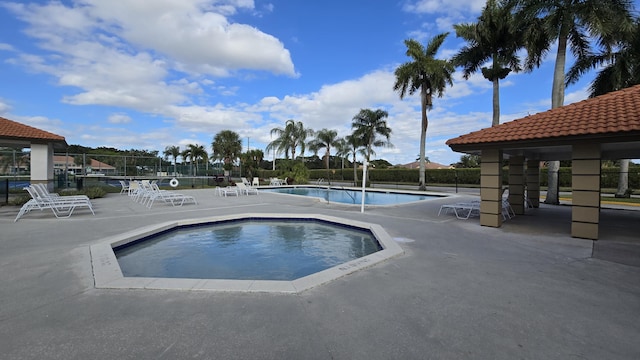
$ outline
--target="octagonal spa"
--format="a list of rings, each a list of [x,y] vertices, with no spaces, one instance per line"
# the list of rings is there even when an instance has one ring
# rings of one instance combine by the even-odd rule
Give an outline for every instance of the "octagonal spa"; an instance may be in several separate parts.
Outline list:
[[[129,289],[158,289],[255,292],[300,292],[374,265],[404,252],[380,225],[321,215],[267,214],[242,214],[236,215],[166,222],[117,235],[91,247],[91,257],[96,288]]]

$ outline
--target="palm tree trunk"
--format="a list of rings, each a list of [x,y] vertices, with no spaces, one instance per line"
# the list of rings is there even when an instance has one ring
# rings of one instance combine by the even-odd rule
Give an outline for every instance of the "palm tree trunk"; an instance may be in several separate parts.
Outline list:
[[[427,110],[427,99],[426,88],[423,84],[421,92],[421,113],[422,117],[421,122],[420,147],[419,164],[419,191],[426,191],[425,170],[425,156],[426,134],[428,125]]]
[[[327,147],[326,160],[326,173],[328,184],[331,185],[331,182],[329,174],[330,169],[329,160],[329,147]]]
[[[630,159],[620,159],[619,179],[617,191],[615,195],[616,198],[627,198],[631,196],[628,192],[628,177],[629,165]]]
[[[492,127],[499,125],[500,121],[500,103],[499,82],[499,78],[496,77],[492,82],[493,82],[493,110]]]
[[[354,150],[353,155],[353,160],[354,178],[354,186],[357,186],[358,177],[357,176],[357,168],[356,157],[356,153]]]
[[[563,34],[567,32],[562,28],[560,34],[558,41],[558,45],[557,54],[554,71],[554,76],[552,88],[552,109],[563,106],[564,98],[564,92],[565,88],[564,83],[564,72],[566,60],[567,36]],[[550,161],[548,164],[548,184],[547,195],[545,200],[545,204],[559,205],[559,186],[558,171],[560,167],[559,161]]]

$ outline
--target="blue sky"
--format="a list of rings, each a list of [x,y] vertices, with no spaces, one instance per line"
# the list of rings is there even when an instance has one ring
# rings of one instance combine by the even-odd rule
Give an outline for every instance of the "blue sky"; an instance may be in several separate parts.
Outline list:
[[[270,129],[283,126],[286,119],[294,119],[317,131],[324,128],[336,129],[341,137],[350,133],[352,117],[362,108],[383,109],[389,112],[388,124],[392,129],[393,148],[376,148],[377,156],[397,165],[414,161],[419,153],[420,97],[408,96],[402,101],[393,90],[393,70],[406,60],[404,39],[412,38],[424,43],[441,32],[450,32],[438,57],[449,58],[464,44],[454,33],[452,24],[475,21],[485,1],[409,0],[326,0],[320,1],[262,0],[92,0],[36,1],[0,1],[0,112],[1,116],[64,136],[69,144],[162,151],[168,145],[203,144],[208,150],[216,132],[232,129],[242,136],[244,149],[264,149],[270,141]],[[491,83],[476,74],[466,81],[458,70],[453,87],[447,88],[444,98],[435,99],[429,118],[426,153],[431,161],[446,164],[455,163],[462,156],[446,147],[446,140],[491,125]],[[531,73],[510,74],[501,84],[501,123],[550,108],[551,79],[554,49],[542,66]],[[593,72],[566,90],[565,104],[585,99]]]

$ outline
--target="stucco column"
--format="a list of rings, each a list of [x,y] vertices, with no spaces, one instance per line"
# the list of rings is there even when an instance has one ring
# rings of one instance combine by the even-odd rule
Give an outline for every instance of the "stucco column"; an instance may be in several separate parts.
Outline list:
[[[584,145],[574,145],[572,151],[572,226],[571,235],[574,237],[597,240],[598,238],[600,207],[600,185],[601,163],[601,153],[599,144],[586,144]]]
[[[32,143],[30,147],[31,149],[31,162],[30,166],[31,178],[30,176],[31,183],[45,183],[51,192],[53,190],[54,178],[53,151],[53,146],[50,144],[36,144]]]
[[[531,204],[534,208],[538,208],[540,199],[540,173],[539,160],[527,160],[526,181],[526,186],[527,198]]]
[[[525,181],[524,170],[524,158],[521,156],[514,156],[509,159],[509,193],[508,200],[515,213],[520,215],[524,214],[525,209],[524,204],[524,185]]]
[[[503,158],[502,151],[498,149],[492,149],[490,150],[483,150],[481,156],[481,195],[480,222],[481,226],[500,227],[502,224],[502,189],[502,160]]]

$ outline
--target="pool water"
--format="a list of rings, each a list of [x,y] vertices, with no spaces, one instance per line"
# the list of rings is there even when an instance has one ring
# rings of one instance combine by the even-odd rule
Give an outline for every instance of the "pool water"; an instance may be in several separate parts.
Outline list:
[[[329,202],[333,202],[349,204],[362,204],[362,190],[355,190],[337,189],[296,187],[294,188],[279,188],[265,189],[261,191],[321,198]],[[370,191],[365,191],[365,205],[393,205],[406,203],[423,200],[438,198],[439,196],[433,195],[411,194],[401,193]]]
[[[381,246],[370,231],[313,220],[243,220],[223,223],[187,227],[159,234],[134,244],[113,249],[124,276],[131,277],[149,277],[250,280],[293,280],[382,250]]]

